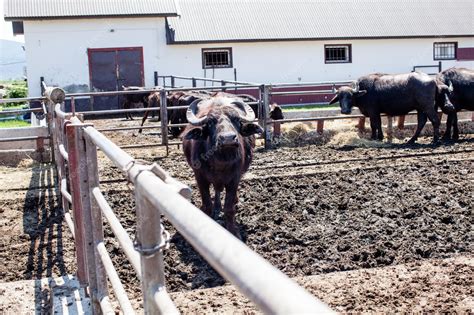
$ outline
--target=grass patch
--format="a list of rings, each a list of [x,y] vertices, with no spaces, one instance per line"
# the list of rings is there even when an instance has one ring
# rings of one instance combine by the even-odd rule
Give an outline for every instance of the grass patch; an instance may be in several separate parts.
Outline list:
[[[23,120],[11,119],[13,120],[6,120],[0,121],[0,128],[9,128],[26,127],[30,126],[32,125],[28,122]]]
[[[288,106],[282,107],[282,110],[285,111],[296,111],[309,110],[328,109],[337,109],[340,107],[338,106],[326,104],[314,104],[316,105],[312,105],[294,106]]]
[[[18,110],[24,109],[28,109],[28,106],[23,105],[19,105],[9,106],[0,105],[0,111]]]
[[[4,96],[2,97],[7,98],[23,98],[27,97],[28,93],[28,89],[27,84],[25,81],[18,80],[20,81],[6,81],[0,82],[0,84],[5,91],[6,92]],[[12,103],[8,103],[1,105],[4,107],[9,107],[11,108],[19,106],[26,104],[26,102],[17,103],[19,102],[14,102]]]

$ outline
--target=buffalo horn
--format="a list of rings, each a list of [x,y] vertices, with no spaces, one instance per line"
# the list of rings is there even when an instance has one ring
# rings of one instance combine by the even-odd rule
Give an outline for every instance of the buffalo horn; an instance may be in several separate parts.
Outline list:
[[[198,105],[201,101],[201,99],[195,99],[189,106],[186,113],[186,117],[189,123],[194,126],[199,126],[205,124],[208,118],[206,116],[198,118],[196,115],[198,109]]]
[[[236,100],[231,103],[235,105],[236,105],[246,114],[244,115],[240,115],[240,118],[244,121],[249,122],[253,122],[255,119],[255,114],[252,108],[247,104],[239,100]]]
[[[355,81],[354,80],[353,85],[356,87],[352,89],[353,94],[354,93],[358,93],[359,91],[359,85],[357,81]]]

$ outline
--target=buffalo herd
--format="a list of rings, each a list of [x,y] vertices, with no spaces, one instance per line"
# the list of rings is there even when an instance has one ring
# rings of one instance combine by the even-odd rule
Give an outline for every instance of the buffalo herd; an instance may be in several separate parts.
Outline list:
[[[255,143],[255,136],[264,130],[255,122],[259,114],[257,99],[249,95],[239,95],[222,92],[190,91],[188,92],[174,92],[167,95],[168,121],[172,125],[169,132],[176,137],[181,136],[183,140],[183,149],[187,162],[193,171],[202,201],[202,211],[211,217],[216,217],[221,210],[221,193],[225,190],[223,213],[227,230],[236,236],[241,237],[235,221],[238,186],[242,176],[248,169],[252,160]],[[457,112],[463,109],[474,110],[474,71],[462,68],[452,68],[439,73],[435,79],[423,73],[415,72],[395,75],[376,73],[360,77],[352,86],[333,87],[334,98],[329,103],[339,103],[342,114],[350,114],[353,107],[358,107],[363,115],[370,118],[372,139],[382,141],[381,114],[386,114],[390,116],[405,115],[412,111],[417,111],[418,124],[415,133],[408,143],[415,143],[428,118],[431,122],[434,130],[433,142],[438,143],[440,120],[437,112],[439,108],[448,115],[447,126],[443,139],[458,139]],[[128,106],[134,102],[141,101],[145,106],[160,107],[160,93],[156,92],[145,96],[141,93],[136,96],[126,95],[131,99],[123,104]],[[283,114],[279,106],[272,104],[269,109],[269,116],[274,120],[283,119]],[[211,184],[215,193],[213,201],[210,192]],[[149,112],[145,112],[141,125],[145,122]]]
[[[462,68],[450,68],[438,74],[434,79],[426,74],[417,72],[393,75],[380,73],[376,73],[360,77],[355,83],[353,87],[343,86],[336,90],[334,86],[332,91],[336,94],[329,104],[339,102],[342,114],[350,114],[353,106],[358,107],[364,116],[369,117],[373,139],[383,140],[383,135],[381,125],[381,113],[391,116],[405,115],[414,110],[417,111],[418,124],[414,136],[407,142],[414,143],[417,139],[427,120],[431,121],[434,131],[433,142],[437,143],[439,139],[439,130],[440,122],[437,112],[438,108],[448,115],[446,131],[443,138],[451,139],[451,126],[453,130],[452,139],[458,139],[457,112],[463,109],[474,110],[474,70]]]

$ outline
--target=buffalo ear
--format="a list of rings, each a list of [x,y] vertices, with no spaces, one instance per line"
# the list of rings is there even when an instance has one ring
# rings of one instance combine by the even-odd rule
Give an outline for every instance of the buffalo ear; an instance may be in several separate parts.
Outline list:
[[[356,97],[360,97],[366,94],[368,92],[365,90],[361,90],[356,93],[355,94]]]
[[[339,101],[339,95],[336,95],[329,103],[329,105],[333,104]]]
[[[246,124],[242,126],[240,133],[243,135],[241,136],[247,137],[256,134],[260,134],[264,131],[263,130],[259,125],[252,123],[248,124]]]
[[[197,140],[201,139],[203,135],[203,131],[202,128],[194,128],[190,130],[184,135],[184,139],[189,140]]]

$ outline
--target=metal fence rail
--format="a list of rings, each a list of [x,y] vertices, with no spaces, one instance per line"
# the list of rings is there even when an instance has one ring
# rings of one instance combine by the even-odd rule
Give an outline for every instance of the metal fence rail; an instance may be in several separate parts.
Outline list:
[[[102,218],[106,219],[141,281],[144,298],[144,309],[146,314],[165,313],[178,313],[165,288],[163,252],[167,245],[167,238],[161,222],[161,214],[167,217],[181,235],[225,278],[231,282],[265,312],[285,314],[292,313],[317,313],[330,311],[325,304],[319,301],[238,240],[188,201],[191,192],[188,187],[171,177],[157,165],[142,165],[89,124],[83,123],[79,117],[62,111],[65,94],[51,98],[51,89],[47,88],[45,93],[48,98],[48,117],[52,126],[54,149],[64,209],[69,209],[69,201],[72,205],[74,232],[77,252],[78,276],[80,283],[89,287],[93,304],[94,315],[111,311],[106,279],[110,281],[122,311],[127,314],[134,312],[103,243]],[[134,244],[100,191],[98,173],[97,154],[99,148],[126,176],[133,185],[137,207],[137,220],[136,243]],[[67,191],[69,181],[71,192]]]

